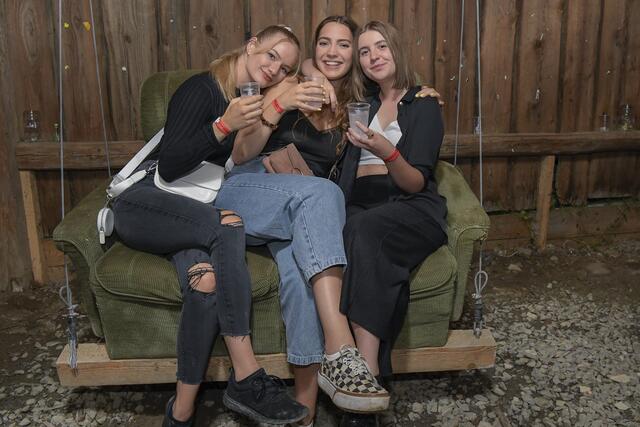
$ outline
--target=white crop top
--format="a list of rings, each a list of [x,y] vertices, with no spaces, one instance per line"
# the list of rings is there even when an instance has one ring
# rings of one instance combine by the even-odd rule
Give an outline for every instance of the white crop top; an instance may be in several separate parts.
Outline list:
[[[369,126],[370,129],[381,134],[395,146],[397,145],[402,135],[397,119],[389,124],[386,129],[382,130],[378,118],[378,114],[376,114]],[[366,149],[362,149],[360,159],[358,165],[366,165],[379,164],[384,165],[384,161],[380,158],[376,156]]]

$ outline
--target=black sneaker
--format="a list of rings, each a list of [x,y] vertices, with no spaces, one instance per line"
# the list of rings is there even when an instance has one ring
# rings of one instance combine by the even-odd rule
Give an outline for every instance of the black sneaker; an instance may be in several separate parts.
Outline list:
[[[339,426],[342,427],[378,427],[379,425],[378,418],[376,414],[366,414],[348,413],[344,413],[341,419]]]
[[[308,416],[308,409],[290,397],[286,391],[286,386],[282,380],[275,376],[269,375],[261,368],[240,382],[236,382],[234,370],[231,369],[227,387],[224,393],[223,402],[227,408],[244,415],[258,422],[272,424],[284,424],[296,422]]]
[[[166,406],[165,415],[163,420],[162,427],[192,427],[194,422],[194,414],[188,420],[184,421],[179,421],[173,418],[173,414],[172,412],[175,399],[175,395],[169,399]]]

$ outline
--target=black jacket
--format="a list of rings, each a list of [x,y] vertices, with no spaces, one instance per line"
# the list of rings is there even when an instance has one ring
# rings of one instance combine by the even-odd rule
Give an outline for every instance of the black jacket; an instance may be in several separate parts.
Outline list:
[[[412,87],[398,103],[398,122],[402,135],[396,147],[406,161],[421,172],[424,176],[425,186],[419,193],[408,193],[399,188],[389,176],[391,188],[389,201],[408,200],[415,201],[414,205],[425,213],[431,216],[442,228],[446,233],[446,199],[437,193],[437,185],[434,172],[438,160],[440,147],[444,136],[444,129],[439,104],[435,98],[414,98],[420,87]],[[339,162],[338,173],[336,181],[344,193],[348,205],[355,181],[361,150],[349,142]],[[369,123],[370,123],[382,104],[377,94],[366,100],[370,103]]]

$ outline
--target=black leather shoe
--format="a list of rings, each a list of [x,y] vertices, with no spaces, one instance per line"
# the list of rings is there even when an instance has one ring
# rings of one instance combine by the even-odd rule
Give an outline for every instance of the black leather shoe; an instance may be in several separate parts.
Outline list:
[[[227,408],[242,414],[258,422],[273,424],[281,424],[294,423],[308,416],[308,408],[292,399],[287,393],[285,384],[279,377],[267,375],[264,369],[260,369],[241,381],[236,382],[233,369],[231,369],[228,385],[223,397],[223,402]]]
[[[173,418],[173,414],[172,412],[175,399],[175,395],[168,400],[166,407],[165,416],[163,420],[162,427],[192,427],[194,423],[194,414],[188,420],[184,421],[179,421]]]
[[[340,427],[379,427],[378,416],[372,413],[366,414],[348,413],[344,413],[341,419],[340,423]]]

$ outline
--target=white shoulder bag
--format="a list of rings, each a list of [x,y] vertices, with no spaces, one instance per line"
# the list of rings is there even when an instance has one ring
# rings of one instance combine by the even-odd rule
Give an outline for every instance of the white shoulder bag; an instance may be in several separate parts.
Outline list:
[[[205,203],[213,202],[224,180],[225,168],[209,162],[203,162],[187,174],[171,182],[167,182],[161,178],[156,167],[132,173],[159,143],[165,130],[161,129],[127,164],[114,178],[107,189],[107,204],[99,212],[97,218],[97,225],[100,243],[105,244],[106,236],[110,236],[113,232],[114,224],[114,213],[108,206],[109,201],[116,197],[134,184],[140,181],[155,169],[154,183],[158,188],[168,192],[190,198]]]

